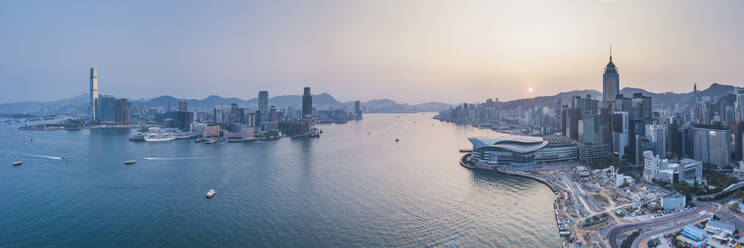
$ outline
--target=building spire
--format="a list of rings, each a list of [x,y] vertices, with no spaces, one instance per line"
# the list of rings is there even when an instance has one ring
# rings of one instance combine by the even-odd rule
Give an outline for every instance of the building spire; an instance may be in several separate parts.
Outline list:
[[[609,56],[610,59],[610,63],[612,60],[612,46],[610,42],[610,48],[609,46],[610,50],[610,58]]]

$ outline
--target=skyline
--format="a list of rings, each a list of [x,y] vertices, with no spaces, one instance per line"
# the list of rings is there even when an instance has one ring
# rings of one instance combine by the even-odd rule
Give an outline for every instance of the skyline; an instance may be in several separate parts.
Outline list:
[[[433,101],[451,103],[483,101],[488,98],[507,100],[549,95],[567,91],[587,89],[602,90],[602,71],[608,60],[610,42],[613,47],[613,59],[622,77],[620,89],[627,87],[642,88],[652,92],[690,92],[694,83],[703,89],[714,83],[742,86],[740,69],[744,64],[736,57],[744,51],[738,44],[744,43],[744,31],[736,27],[744,18],[735,14],[744,4],[733,1],[708,2],[675,1],[672,9],[668,8],[672,1],[590,1],[553,3],[549,1],[445,3],[397,2],[351,3],[326,1],[309,3],[227,3],[207,4],[192,2],[177,5],[165,3],[81,4],[46,2],[24,4],[0,3],[0,50],[8,56],[0,64],[5,71],[0,74],[4,89],[0,96],[0,103],[56,100],[83,94],[90,79],[83,72],[93,65],[99,69],[101,93],[136,99],[166,95],[200,99],[214,94],[229,97],[252,98],[261,90],[268,90],[273,95],[295,95],[298,88],[312,85],[316,92],[327,92],[342,101],[379,99],[384,98],[411,104]]]

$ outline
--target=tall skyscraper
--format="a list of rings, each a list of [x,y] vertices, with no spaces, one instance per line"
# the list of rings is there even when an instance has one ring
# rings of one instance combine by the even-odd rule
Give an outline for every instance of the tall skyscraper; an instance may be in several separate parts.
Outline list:
[[[740,89],[736,91],[735,114],[735,121],[744,121],[744,89]]]
[[[179,111],[187,112],[188,110],[188,104],[186,100],[179,100]]]
[[[611,49],[610,47],[610,60],[605,69],[603,76],[603,103],[613,102],[617,94],[619,94],[619,75],[616,67],[612,60]]]
[[[307,118],[311,117],[312,113],[312,97],[310,91],[310,87],[306,87],[305,86],[304,91],[302,98],[302,116],[303,118]]]
[[[260,91],[259,94],[258,99],[258,103],[259,111],[261,115],[261,121],[263,122],[268,120],[269,107],[268,102],[268,91]]]
[[[90,95],[89,113],[89,117],[90,121],[94,121],[98,120],[97,113],[98,89],[98,85],[97,70],[95,67],[91,67],[90,70],[90,90],[89,97]]]

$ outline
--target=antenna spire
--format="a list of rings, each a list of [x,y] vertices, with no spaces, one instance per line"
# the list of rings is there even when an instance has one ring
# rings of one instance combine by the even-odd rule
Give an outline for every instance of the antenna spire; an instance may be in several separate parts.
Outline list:
[[[609,46],[610,50],[610,61],[612,61],[612,46],[610,42],[610,48]]]

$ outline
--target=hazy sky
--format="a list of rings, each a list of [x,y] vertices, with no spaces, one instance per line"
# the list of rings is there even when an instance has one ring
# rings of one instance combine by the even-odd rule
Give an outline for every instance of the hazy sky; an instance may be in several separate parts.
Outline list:
[[[259,90],[268,89],[271,95],[301,94],[303,86],[312,86],[313,93],[328,92],[342,101],[388,98],[401,102],[418,103],[427,101],[460,102],[479,102],[492,97],[504,100],[557,93],[571,89],[601,89],[602,72],[608,60],[609,44],[613,44],[614,60],[619,67],[621,87],[640,87],[657,92],[689,92],[695,82],[702,89],[715,82],[744,86],[744,1],[621,0],[469,1],[380,1],[302,1],[0,1],[0,103],[30,100],[55,100],[88,93],[88,69],[92,64],[99,68],[99,93],[131,98],[149,98],[165,94],[190,98],[202,98],[212,94],[244,98],[254,98]]]

